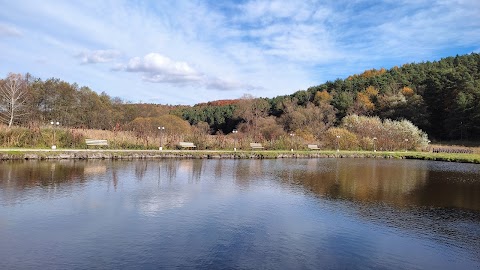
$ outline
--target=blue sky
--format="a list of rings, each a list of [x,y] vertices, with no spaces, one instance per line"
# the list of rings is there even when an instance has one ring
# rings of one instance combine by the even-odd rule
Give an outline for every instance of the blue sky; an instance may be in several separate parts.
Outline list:
[[[389,68],[406,63],[438,60],[443,57],[480,51],[480,0],[430,1],[417,0],[357,1],[274,0],[268,1],[196,1],[192,0],[136,1],[44,1],[28,0],[9,1],[3,0],[0,11],[0,75],[5,78],[9,72],[26,73],[45,79],[54,77],[129,101],[168,104],[191,104],[221,99],[235,99],[247,94],[259,97],[272,97],[291,93],[338,78],[343,78],[373,68]]]

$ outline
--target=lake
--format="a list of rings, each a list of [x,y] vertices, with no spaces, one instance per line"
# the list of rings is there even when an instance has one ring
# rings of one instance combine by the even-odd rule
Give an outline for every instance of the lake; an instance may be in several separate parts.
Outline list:
[[[127,161],[28,161],[0,163],[0,269],[170,269],[174,268],[217,269],[480,269],[480,165],[408,160],[354,159],[201,160],[197,159],[162,159]]]

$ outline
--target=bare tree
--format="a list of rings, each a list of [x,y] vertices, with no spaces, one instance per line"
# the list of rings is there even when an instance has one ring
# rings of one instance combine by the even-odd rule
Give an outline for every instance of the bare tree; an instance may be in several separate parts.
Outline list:
[[[334,125],[336,111],[334,107],[328,103],[320,100],[317,107],[313,102],[307,102],[305,107],[297,105],[297,101],[287,100],[283,102],[284,112],[278,121],[284,125],[285,130],[295,132],[300,135],[299,133],[308,134],[316,137],[314,138],[320,139],[326,130]]]
[[[234,113],[235,116],[243,119],[245,122],[247,128],[247,132],[250,132],[253,128],[254,138],[256,138],[258,132],[257,128],[259,119],[266,117],[270,108],[270,104],[265,99],[261,98],[256,98],[249,94],[245,94],[240,100],[237,105],[237,107]]]
[[[26,102],[27,89],[25,80],[21,74],[10,73],[4,81],[0,88],[0,118],[2,122],[7,122],[9,127],[11,127],[15,119],[23,115],[23,110],[25,106]]]

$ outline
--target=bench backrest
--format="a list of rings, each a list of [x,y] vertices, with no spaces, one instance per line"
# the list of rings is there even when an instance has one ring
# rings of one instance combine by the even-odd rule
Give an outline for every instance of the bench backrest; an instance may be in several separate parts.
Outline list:
[[[261,143],[250,143],[251,148],[263,148],[263,147]]]
[[[307,146],[309,149],[319,149],[318,145],[314,145],[310,144]]]
[[[108,141],[107,140],[91,139],[85,139],[85,141],[87,145],[87,146],[92,145],[108,145]]]
[[[193,144],[195,143],[189,142],[179,142],[179,146],[182,147],[187,148],[189,147],[194,148],[197,147]]]

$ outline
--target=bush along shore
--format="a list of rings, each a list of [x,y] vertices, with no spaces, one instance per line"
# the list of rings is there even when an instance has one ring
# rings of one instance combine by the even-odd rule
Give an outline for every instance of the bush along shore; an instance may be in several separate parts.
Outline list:
[[[425,152],[386,152],[348,151],[270,151],[266,150],[262,151],[215,151],[193,150],[166,150],[162,151],[156,150],[86,150],[22,150],[0,150],[0,160],[49,160],[72,159],[82,160],[93,159],[116,160],[151,159],[164,159],[168,158],[187,159],[270,159],[293,158],[377,158],[410,159],[470,163],[480,164],[480,154],[449,154]]]

